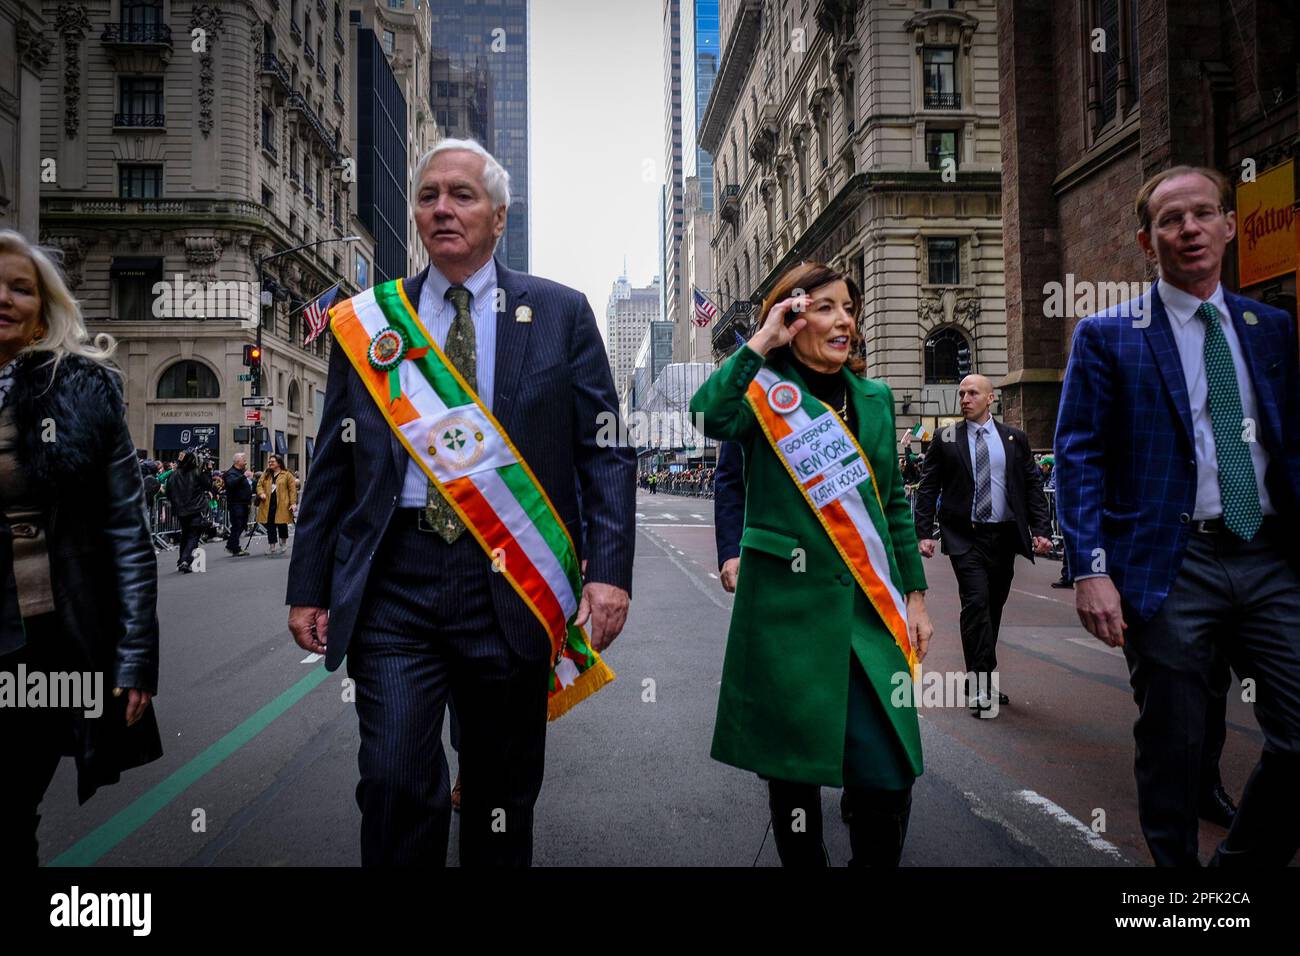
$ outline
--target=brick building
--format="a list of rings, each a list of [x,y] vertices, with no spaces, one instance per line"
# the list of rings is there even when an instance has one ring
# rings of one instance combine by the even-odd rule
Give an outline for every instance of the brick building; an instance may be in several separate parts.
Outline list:
[[[1054,282],[1070,286],[1144,282],[1154,279],[1137,245],[1133,201],[1144,179],[1179,162],[1222,169],[1243,196],[1245,170],[1288,169],[1294,178],[1300,146],[1297,130],[1297,3],[1279,0],[1005,0],[998,5],[1008,375],[1000,381],[1003,417],[1026,430],[1035,449],[1050,447],[1073,327],[1082,314],[1061,314],[1049,304]],[[1296,312],[1295,258],[1289,271],[1242,285],[1238,267],[1239,239],[1230,246],[1225,263],[1224,286]]]

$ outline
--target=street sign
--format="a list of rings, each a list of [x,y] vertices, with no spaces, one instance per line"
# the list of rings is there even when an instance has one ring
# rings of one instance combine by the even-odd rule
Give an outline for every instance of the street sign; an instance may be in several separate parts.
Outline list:
[[[261,412],[257,409],[248,409],[245,416],[247,422],[260,422],[261,418]]]
[[[242,373],[238,375],[238,381],[248,381],[250,382],[254,380],[256,376],[252,373]]]
[[[243,407],[270,407],[273,403],[273,396],[248,396],[241,399]]]

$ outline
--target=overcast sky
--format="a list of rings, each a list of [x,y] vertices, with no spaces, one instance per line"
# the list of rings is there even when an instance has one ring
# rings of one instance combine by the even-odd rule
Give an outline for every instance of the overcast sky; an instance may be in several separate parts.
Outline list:
[[[531,272],[578,289],[588,296],[601,329],[612,282],[622,273],[625,254],[632,285],[648,285],[658,271],[658,200],[663,177],[663,81],[661,0],[530,0]]]

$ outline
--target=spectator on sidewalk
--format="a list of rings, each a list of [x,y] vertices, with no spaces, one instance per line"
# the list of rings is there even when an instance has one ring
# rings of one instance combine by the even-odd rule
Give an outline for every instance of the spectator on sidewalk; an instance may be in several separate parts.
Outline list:
[[[284,468],[278,454],[270,454],[268,458],[268,464],[257,485],[258,508],[257,521],[266,527],[268,539],[267,555],[286,554],[288,547],[288,525],[294,523],[297,503],[297,484],[290,472]]]
[[[241,537],[248,524],[249,509],[252,497],[252,484],[248,477],[246,453],[240,452],[234,456],[232,467],[224,473],[224,481],[230,528],[225,549],[233,556],[246,556],[250,553],[241,543]]]

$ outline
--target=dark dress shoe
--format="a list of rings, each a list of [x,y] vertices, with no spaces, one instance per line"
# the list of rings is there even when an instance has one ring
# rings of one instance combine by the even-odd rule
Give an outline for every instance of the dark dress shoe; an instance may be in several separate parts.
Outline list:
[[[1073,583],[1068,581],[1058,580],[1051,583],[1050,587],[1057,589],[1073,589]]]
[[[1003,693],[999,693],[999,705],[1009,705],[1009,697]]]
[[[1199,802],[1198,815],[1205,820],[1226,828],[1230,827],[1237,812],[1237,807],[1221,784],[1202,795]]]

